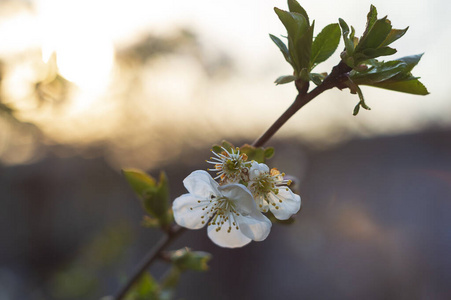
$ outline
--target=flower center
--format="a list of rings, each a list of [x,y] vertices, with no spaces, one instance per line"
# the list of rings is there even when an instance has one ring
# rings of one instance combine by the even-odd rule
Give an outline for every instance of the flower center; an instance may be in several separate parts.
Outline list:
[[[288,187],[291,183],[291,180],[283,180],[284,173],[281,174],[277,169],[273,168],[268,172],[264,172],[260,173],[256,179],[250,184],[250,189],[252,190],[253,194],[256,199],[261,199],[272,205],[275,209],[279,209],[279,204],[283,202],[280,196],[278,196],[280,188],[288,189]],[[263,203],[257,203],[261,209],[263,207]]]
[[[217,226],[215,230],[220,231],[223,226],[227,226],[227,232],[230,233],[233,227],[234,229],[239,230],[238,224],[235,217],[241,215],[236,209],[236,204],[228,198],[222,196],[218,197],[214,195],[211,195],[209,200],[198,200],[199,205],[195,207],[191,207],[190,210],[197,209],[201,209],[205,212],[201,217],[203,225],[207,222],[210,227],[212,225]]]
[[[242,174],[246,172],[248,163],[247,160],[247,155],[243,153],[240,154],[239,148],[236,149],[236,153],[233,148],[229,153],[225,148],[221,148],[224,150],[220,153],[212,152],[217,157],[210,157],[211,161],[206,161],[209,163],[214,164],[214,169],[207,169],[210,171],[217,171],[218,176],[214,177],[216,179],[220,178],[222,182],[233,182],[240,181]]]

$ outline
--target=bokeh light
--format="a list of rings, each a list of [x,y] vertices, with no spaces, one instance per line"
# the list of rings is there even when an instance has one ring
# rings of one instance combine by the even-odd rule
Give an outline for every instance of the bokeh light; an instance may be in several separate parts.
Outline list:
[[[9,0],[0,2],[0,171],[0,217],[8,223],[0,238],[5,241],[0,253],[0,298],[23,294],[24,287],[30,290],[30,300],[49,298],[83,299],[85,295],[103,296],[117,289],[118,282],[156,241],[159,232],[139,228],[143,212],[119,172],[123,167],[136,167],[156,174],[164,168],[170,177],[172,198],[184,192],[182,181],[193,169],[203,169],[211,145],[225,139],[237,143],[251,143],[291,104],[297,92],[292,85],[274,86],[275,78],[293,72],[267,34],[285,35],[285,30],[273,11],[273,6],[286,7],[286,2],[263,0],[176,1],[123,0]],[[395,28],[410,28],[405,36],[393,45],[399,51],[393,58],[426,52],[414,72],[432,93],[425,97],[362,87],[366,102],[373,109],[351,116],[359,97],[346,91],[332,90],[321,95],[296,114],[275,136],[276,155],[271,161],[283,171],[294,176],[303,200],[303,209],[291,230],[275,225],[268,240],[234,252],[213,247],[204,235],[190,232],[173,246],[195,246],[215,253],[210,273],[186,277],[180,286],[180,297],[198,292],[201,299],[276,299],[298,299],[299,292],[307,299],[365,299],[372,298],[415,299],[449,299],[450,271],[450,138],[451,113],[450,88],[443,73],[451,67],[451,27],[448,16],[451,6],[446,0],[300,1],[315,22],[315,33],[340,17],[356,28],[357,35],[362,34],[370,4],[376,5],[380,17],[387,15]],[[329,71],[339,59],[339,49],[330,60],[318,66],[317,71]],[[252,260],[265,261],[261,264],[249,264]],[[162,273],[157,265],[154,273]]]

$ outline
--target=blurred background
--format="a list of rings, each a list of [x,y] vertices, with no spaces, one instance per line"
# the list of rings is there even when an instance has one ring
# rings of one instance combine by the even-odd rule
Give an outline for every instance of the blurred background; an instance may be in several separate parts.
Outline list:
[[[160,236],[158,231],[140,227],[144,212],[120,173],[121,168],[136,167],[157,176],[161,169],[168,173],[173,198],[185,192],[181,181],[193,170],[206,169],[210,146],[225,139],[237,145],[254,141],[291,103],[297,93],[293,85],[274,86],[277,76],[291,74],[291,69],[267,34],[282,35],[286,32],[273,11],[274,6],[286,9],[286,1],[252,0],[130,1],[82,0],[1,0],[0,5],[0,243],[0,299],[96,299],[114,293]],[[370,4],[376,5],[380,18],[388,14],[394,28],[411,28],[394,46],[399,51],[393,58],[426,52],[414,72],[432,93],[425,97],[362,87],[367,104],[373,109],[351,116],[358,99],[346,91],[330,90],[298,112],[269,143],[277,152],[268,164],[298,178],[296,186],[304,204],[293,226],[274,225],[268,240],[235,250],[219,249],[208,240],[205,230],[186,232],[171,248],[189,247],[213,253],[210,272],[184,274],[178,292],[178,299],[445,299],[451,298],[451,114],[450,88],[445,75],[450,68],[451,30],[448,14],[451,9],[451,1],[327,0],[300,2],[315,22],[315,33],[341,17],[356,28],[357,36],[362,34]],[[316,68],[327,73],[339,60],[339,50],[331,59]],[[166,266],[158,263],[151,271],[158,278]]]

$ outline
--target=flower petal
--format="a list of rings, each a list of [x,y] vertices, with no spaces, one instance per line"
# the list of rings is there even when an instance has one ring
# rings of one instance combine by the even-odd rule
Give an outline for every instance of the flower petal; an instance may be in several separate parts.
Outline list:
[[[255,199],[256,204],[259,211],[264,212],[266,213],[269,209],[269,205],[266,199],[262,196],[257,196]]]
[[[238,223],[239,227],[244,235],[251,239],[255,241],[262,241],[266,239],[270,232],[272,224],[270,220],[258,211],[254,211],[251,215],[247,216],[240,215],[235,218]]]
[[[273,214],[277,219],[282,220],[288,220],[291,216],[299,211],[301,204],[301,199],[299,195],[293,193],[289,188],[285,187],[280,187],[277,195],[271,194],[269,195],[271,199],[277,206],[270,205],[270,209]],[[282,202],[278,201],[282,199]],[[278,209],[275,208],[278,207]]]
[[[229,248],[234,248],[241,247],[251,242],[251,239],[246,236],[242,233],[240,229],[232,228],[230,232],[227,231],[228,227],[224,226],[218,232],[217,229],[218,225],[210,225],[207,229],[209,238],[216,244],[219,246]]]
[[[179,225],[191,229],[198,229],[204,227],[208,221],[201,218],[206,213],[202,208],[205,204],[199,204],[197,198],[190,194],[184,194],[174,200],[172,207],[174,215],[175,222]]]
[[[251,193],[244,185],[240,184],[232,183],[234,184],[229,184],[221,186],[219,188],[220,193],[231,201],[235,204],[235,208],[240,214],[248,215],[257,210],[255,201]]]
[[[210,174],[202,170],[198,170],[193,172],[185,178],[183,182],[185,187],[192,195],[200,198],[201,199],[208,199],[212,195],[218,195],[218,189],[219,184],[210,176]]]
[[[269,168],[266,164],[262,163],[258,163],[254,161],[253,160],[252,165],[249,171],[249,176],[250,180],[255,180],[258,176],[259,178],[260,174],[269,172]]]

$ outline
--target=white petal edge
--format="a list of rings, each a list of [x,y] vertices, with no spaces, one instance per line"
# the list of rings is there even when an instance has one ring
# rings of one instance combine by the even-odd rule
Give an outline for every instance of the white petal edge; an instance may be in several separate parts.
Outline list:
[[[203,220],[206,224],[208,221],[201,218],[201,216],[205,214],[205,211],[201,209],[205,204],[199,204],[198,201],[199,199],[190,194],[184,194],[174,200],[172,207],[175,221],[179,225],[191,229],[199,229],[205,226],[205,224],[201,224]]]
[[[231,248],[235,248],[242,247],[246,245],[251,242],[251,239],[246,236],[242,233],[240,229],[236,230],[237,229],[233,227],[230,233],[227,232],[228,226],[223,226],[220,231],[216,231],[217,225],[210,225],[207,229],[208,235],[211,240],[217,245],[222,247]]]
[[[250,180],[254,180],[258,177],[259,177],[261,173],[265,173],[269,172],[269,168],[266,164],[262,163],[258,163],[254,161],[252,163],[251,169],[250,167],[249,174]]]
[[[229,184],[219,187],[219,191],[226,197],[230,200],[234,202],[236,206],[235,208],[239,213],[247,215],[252,213],[257,209],[256,204],[252,195],[250,191],[244,185],[240,184],[232,183],[234,184]]]
[[[270,209],[273,214],[277,219],[281,220],[285,220],[289,219],[292,215],[296,214],[300,209],[301,203],[301,199],[299,195],[295,194],[288,188],[283,187],[279,189],[277,196],[270,194],[271,199],[274,200],[279,209],[276,209],[274,205],[270,205]],[[279,202],[278,198],[281,198],[282,203]]]
[[[243,234],[249,238],[255,241],[262,241],[266,239],[270,232],[272,224],[270,220],[258,211],[255,211],[252,215],[246,216],[237,216],[236,219]]]
[[[256,206],[257,204],[257,209],[262,212],[267,212],[269,209],[269,205],[267,201],[264,197],[260,196],[256,198],[255,197]],[[261,208],[260,206],[261,204]]]
[[[205,171],[201,170],[194,171],[183,180],[183,183],[188,192],[194,196],[199,198],[206,199],[210,197],[210,195],[219,195],[218,188],[219,184],[210,176],[210,174]]]

